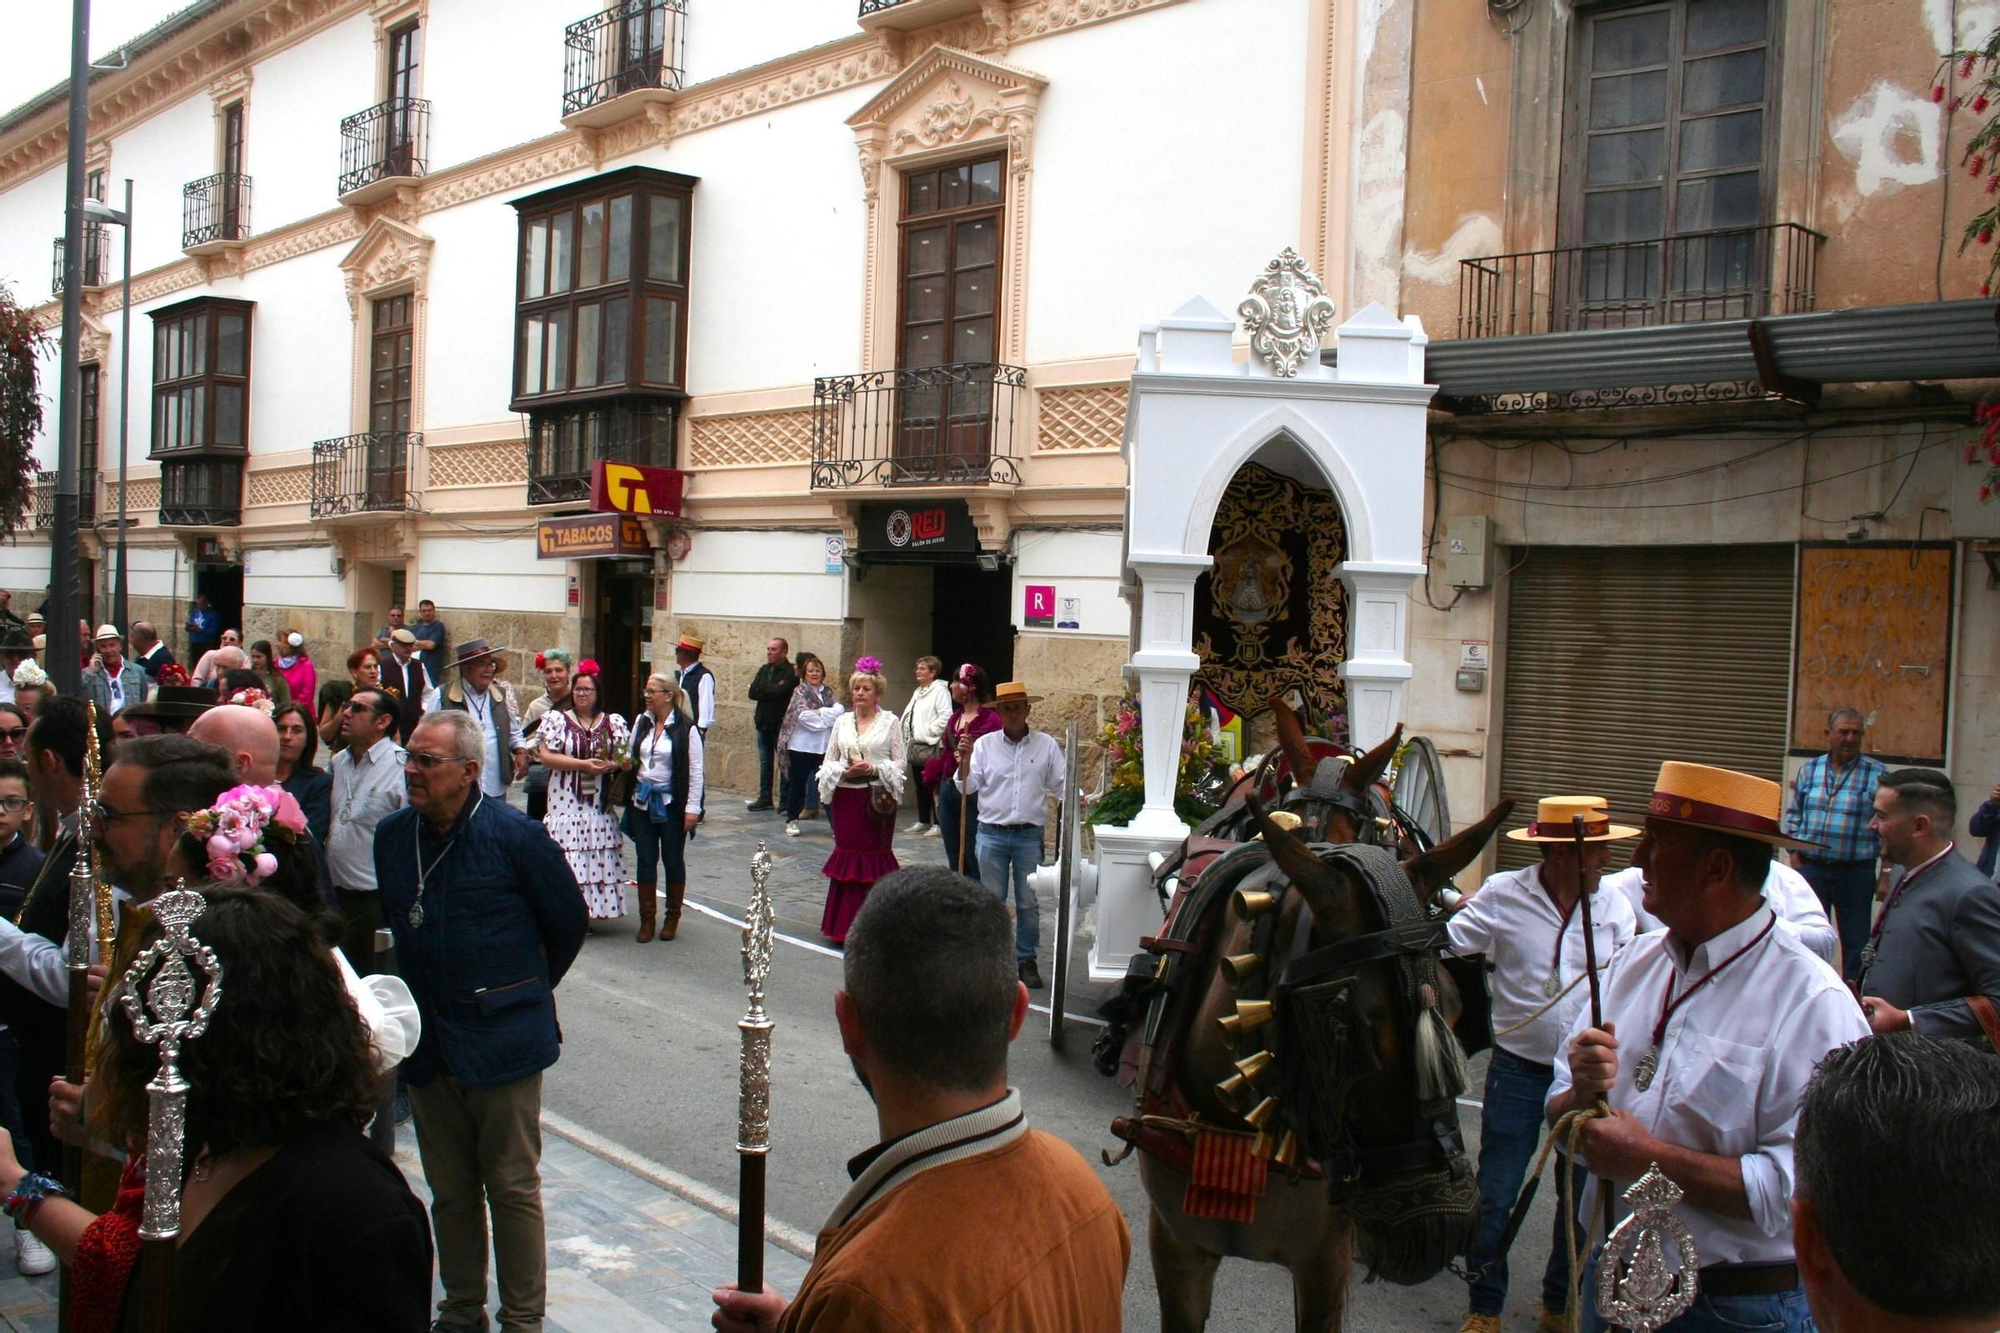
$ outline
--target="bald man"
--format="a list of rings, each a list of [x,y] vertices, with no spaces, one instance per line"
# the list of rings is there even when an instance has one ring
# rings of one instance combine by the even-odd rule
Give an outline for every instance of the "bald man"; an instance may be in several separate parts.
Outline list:
[[[279,753],[277,730],[271,718],[257,708],[240,705],[221,705],[209,709],[191,723],[187,731],[190,737],[222,748],[230,754],[232,771],[240,782],[258,786],[276,785]]]
[[[226,643],[221,646],[204,654],[197,664],[193,680],[196,685],[216,686],[227,670],[248,668],[250,664],[248,656],[240,646]]]

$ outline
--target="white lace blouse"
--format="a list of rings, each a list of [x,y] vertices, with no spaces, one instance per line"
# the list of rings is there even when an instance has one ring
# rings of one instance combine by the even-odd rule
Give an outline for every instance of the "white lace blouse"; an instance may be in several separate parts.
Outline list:
[[[871,764],[875,770],[872,783],[883,787],[895,800],[900,801],[908,774],[906,752],[899,719],[891,710],[880,709],[866,729],[858,733],[854,713],[847,713],[838,718],[831,731],[824,761],[818,773],[818,783],[822,802],[830,801],[839,786],[862,787],[869,783],[842,783],[842,776],[848,766],[857,761]]]

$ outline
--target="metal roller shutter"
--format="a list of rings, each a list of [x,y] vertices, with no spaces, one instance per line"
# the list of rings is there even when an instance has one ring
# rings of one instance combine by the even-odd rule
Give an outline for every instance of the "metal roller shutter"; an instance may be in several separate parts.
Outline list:
[[[1500,786],[1519,801],[1508,828],[1531,821],[1538,797],[1563,794],[1604,794],[1618,819],[1638,824],[1663,759],[1718,765],[1782,781],[1787,742],[1794,562],[1791,546],[1534,548],[1510,579]],[[1497,860],[1504,870],[1537,860],[1533,845],[1501,838]],[[1619,845],[1613,865],[1629,862],[1630,843]]]

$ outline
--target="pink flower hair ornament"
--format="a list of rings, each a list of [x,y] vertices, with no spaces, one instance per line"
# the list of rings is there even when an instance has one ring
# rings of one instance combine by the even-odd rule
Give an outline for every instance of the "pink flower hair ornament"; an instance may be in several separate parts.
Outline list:
[[[224,792],[210,808],[190,814],[186,833],[203,847],[209,879],[220,884],[240,883],[252,887],[276,872],[279,863],[264,841],[273,828],[289,843],[307,828],[305,817],[295,798],[280,786],[261,787],[243,784]]]
[[[858,674],[879,675],[883,674],[883,664],[879,658],[872,655],[868,655],[857,659],[854,665],[854,672]]]

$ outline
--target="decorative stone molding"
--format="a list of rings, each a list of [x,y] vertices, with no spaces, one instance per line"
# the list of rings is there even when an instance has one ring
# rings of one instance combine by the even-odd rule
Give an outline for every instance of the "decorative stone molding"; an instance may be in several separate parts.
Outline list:
[[[425,419],[428,277],[434,237],[404,222],[380,214],[371,221],[356,244],[340,262],[352,324],[351,365],[351,431],[368,429],[371,301],[408,292],[412,297],[412,351],[411,430],[423,431]]]
[[[528,474],[525,442],[509,440],[433,449],[429,451],[429,489],[517,482],[525,484]]]
[[[253,67],[246,64],[227,71],[210,83],[208,90],[218,115],[224,107],[236,103],[244,103],[246,111],[253,79]]]
[[[811,409],[792,410],[692,418],[688,421],[688,465],[690,469],[801,463],[810,461]]]
[[[101,365],[105,363],[111,346],[111,334],[107,325],[87,312],[82,317],[79,341],[79,359],[81,363],[97,362]]]
[[[268,505],[303,504],[309,502],[311,489],[311,469],[309,465],[273,469],[252,470],[247,473],[246,494],[246,505],[251,507]]]
[[[993,147],[1003,147],[1009,160],[1002,226],[1007,253],[1001,280],[997,345],[1000,360],[1018,364],[1024,357],[1024,319],[1027,277],[1029,198],[1036,110],[1046,77],[960,49],[934,45],[846,120],[855,133],[867,209],[863,317],[863,368],[879,368],[892,353],[898,292],[895,274],[898,245],[896,175],[904,169]]]
[[[1092,450],[1115,451],[1121,447],[1128,402],[1128,388],[1123,384],[1038,389],[1036,396],[1038,417],[1035,448],[1037,452],[1058,452]]]
[[[161,482],[158,478],[130,480],[130,500],[126,507],[129,516],[145,511],[158,511],[161,495]]]

